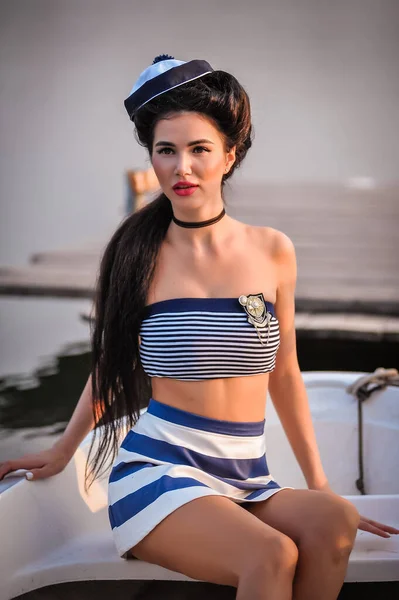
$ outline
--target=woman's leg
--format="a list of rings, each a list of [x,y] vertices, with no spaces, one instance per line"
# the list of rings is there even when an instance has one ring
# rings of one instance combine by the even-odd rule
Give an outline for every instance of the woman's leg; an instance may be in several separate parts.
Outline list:
[[[297,547],[290,538],[262,522],[241,507],[225,497],[217,496],[206,496],[191,501],[176,510],[157,525],[145,538],[132,548],[132,553],[138,558],[184,574],[194,579],[238,588],[236,599],[241,600],[291,600],[293,580],[298,556]]]
[[[329,493],[309,490],[282,490],[266,501],[253,504],[247,509],[262,521],[288,536],[295,542],[299,550],[298,564],[294,582],[294,600],[332,600],[336,600],[345,578],[349,556],[353,546],[359,521],[359,515],[356,509],[349,501]]]

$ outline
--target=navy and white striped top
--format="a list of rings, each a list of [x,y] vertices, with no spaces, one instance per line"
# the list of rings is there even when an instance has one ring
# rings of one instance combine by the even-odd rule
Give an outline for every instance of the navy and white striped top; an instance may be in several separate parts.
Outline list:
[[[195,381],[218,378],[247,376],[270,372],[274,369],[277,351],[280,343],[279,326],[272,303],[265,302],[266,308],[270,315],[269,328],[262,329],[261,336],[265,343],[261,343],[256,327],[248,321],[248,315],[237,298],[177,298],[157,302],[146,306],[140,329],[141,342],[139,348],[141,361],[145,372],[151,377],[166,377],[186,381]]]

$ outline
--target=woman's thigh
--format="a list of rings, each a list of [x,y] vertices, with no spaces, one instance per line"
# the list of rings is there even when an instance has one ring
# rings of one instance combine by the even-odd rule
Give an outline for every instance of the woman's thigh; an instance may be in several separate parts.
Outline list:
[[[145,561],[156,564],[198,580],[225,585],[237,586],[240,575],[248,571],[258,559],[272,562],[284,555],[284,560],[297,562],[297,551],[294,543],[285,535],[262,522],[230,499],[220,496],[206,496],[191,501],[177,509],[158,524],[147,536],[131,549],[133,556]]]
[[[347,500],[331,493],[304,489],[289,489],[280,491],[265,501],[251,504],[246,510],[263,522],[288,536],[299,546],[304,539],[321,535],[325,535],[328,530],[339,535],[346,529],[349,537],[354,536],[359,520],[356,508]]]

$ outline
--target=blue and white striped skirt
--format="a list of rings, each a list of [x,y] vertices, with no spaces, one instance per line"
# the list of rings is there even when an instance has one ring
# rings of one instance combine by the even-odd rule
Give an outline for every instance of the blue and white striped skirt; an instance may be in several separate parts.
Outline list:
[[[138,543],[166,517],[182,505],[196,498],[211,495],[224,496],[237,503],[263,501],[282,489],[269,472],[265,452],[264,420],[257,422],[237,422],[207,418],[162,403],[151,398],[148,408],[124,438],[110,474],[108,487],[109,517],[116,546],[121,557]]]

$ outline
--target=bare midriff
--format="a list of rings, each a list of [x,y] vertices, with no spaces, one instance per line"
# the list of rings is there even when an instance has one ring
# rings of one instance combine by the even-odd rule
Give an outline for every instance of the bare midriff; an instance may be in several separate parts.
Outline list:
[[[238,422],[251,422],[262,421],[265,416],[266,397],[268,385],[269,373],[240,377],[232,377],[189,382],[168,378],[153,377],[151,381],[152,385],[152,398],[158,401],[176,408],[209,418]]]

